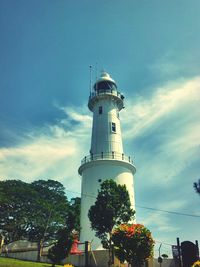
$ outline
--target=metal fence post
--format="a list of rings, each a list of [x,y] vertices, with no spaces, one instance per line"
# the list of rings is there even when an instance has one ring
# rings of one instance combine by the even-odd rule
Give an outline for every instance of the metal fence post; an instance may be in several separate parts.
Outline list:
[[[88,258],[89,260],[88,253],[88,243],[90,242],[86,241],[85,242],[85,267],[88,267]]]

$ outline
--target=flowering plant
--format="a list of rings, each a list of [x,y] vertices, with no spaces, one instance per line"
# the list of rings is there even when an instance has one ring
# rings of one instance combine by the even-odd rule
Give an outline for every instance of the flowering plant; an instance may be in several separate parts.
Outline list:
[[[200,260],[199,260],[195,262],[194,262],[192,266],[193,267],[200,267]]]
[[[112,240],[114,244],[114,248],[115,254],[119,259],[122,263],[126,260],[132,266],[139,266],[141,265],[147,260],[153,256],[153,252],[154,242],[150,231],[145,227],[141,224],[121,224],[121,225],[114,229],[112,235]]]
[[[65,264],[64,267],[75,267],[73,265],[69,264]]]

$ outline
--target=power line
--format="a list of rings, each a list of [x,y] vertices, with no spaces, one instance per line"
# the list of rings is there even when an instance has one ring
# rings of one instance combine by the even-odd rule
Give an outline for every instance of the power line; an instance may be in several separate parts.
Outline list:
[[[162,212],[173,214],[178,215],[184,216],[188,216],[193,217],[200,218],[200,215],[196,215],[192,214],[184,213],[173,211],[171,211],[159,209],[148,207],[140,206],[136,205],[136,207],[145,209],[157,211]]]
[[[196,218],[200,218],[200,215],[191,214],[178,212],[176,211],[172,211],[160,209],[149,207],[142,206],[138,205],[134,205],[138,208],[147,209],[147,210],[151,210],[159,212],[164,212],[170,214],[182,216],[186,216]],[[87,194],[82,194],[82,196],[85,196],[90,197],[96,199],[96,196]],[[71,193],[77,194],[81,196],[81,193],[69,190],[66,189],[66,191],[70,192]]]

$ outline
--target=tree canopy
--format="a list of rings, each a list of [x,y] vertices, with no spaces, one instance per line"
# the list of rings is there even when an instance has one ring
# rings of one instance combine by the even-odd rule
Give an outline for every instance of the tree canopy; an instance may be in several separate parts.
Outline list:
[[[122,223],[125,223],[133,219],[135,212],[132,210],[129,195],[125,185],[120,185],[112,180],[105,180],[101,185],[94,205],[92,205],[88,213],[89,218],[91,223],[91,228],[96,232],[96,236],[100,239],[102,244],[104,248],[109,248],[109,260],[108,264],[110,265],[112,262],[112,254],[111,249],[112,251],[111,239],[113,227],[114,227]]]
[[[132,219],[134,215],[134,211],[132,210],[129,195],[125,185],[120,185],[112,180],[107,180],[102,183],[99,191],[97,197],[95,204],[91,207],[88,214],[91,224],[91,228],[96,232],[96,236],[102,240],[102,243],[105,247],[108,243],[108,235],[110,235],[114,226],[127,222]]]
[[[73,236],[71,230],[66,227],[64,228],[63,228],[58,231],[57,232],[57,240],[53,246],[48,250],[48,254],[47,256],[52,262],[52,267],[56,266],[54,265],[56,264],[60,264],[63,259],[69,254],[71,247],[73,243]]]
[[[79,198],[76,199],[77,208],[72,213],[73,206],[68,200],[65,194],[65,189],[63,185],[57,181],[51,180],[40,180],[30,183],[26,183],[19,180],[8,180],[0,182],[0,229],[7,243],[15,241],[20,239],[25,238],[38,244],[38,260],[40,260],[41,250],[44,242],[54,240],[57,238],[57,232],[66,227],[73,224],[71,222],[77,220],[76,226],[78,229],[78,218],[80,216],[75,214],[78,209]],[[69,216],[72,220],[68,222]],[[71,226],[68,227],[69,230]]]
[[[7,243],[18,240],[26,236],[28,227],[29,229],[30,219],[27,219],[31,216],[32,205],[37,198],[37,192],[28,184],[19,180],[9,180],[5,181],[0,181],[0,190],[1,194],[0,201],[0,227],[1,231],[4,236],[5,240]]]

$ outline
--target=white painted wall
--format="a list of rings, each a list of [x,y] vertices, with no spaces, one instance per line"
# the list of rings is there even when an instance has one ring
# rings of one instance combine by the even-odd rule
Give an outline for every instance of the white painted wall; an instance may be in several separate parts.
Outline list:
[[[125,184],[130,196],[131,204],[133,209],[135,209],[134,195],[133,172],[132,166],[128,163],[120,161],[112,160],[100,160],[96,161],[90,162],[86,164],[82,174],[82,186],[81,193],[82,191],[81,200],[81,227],[82,227],[80,239],[81,242],[88,241],[92,241],[92,249],[94,250],[98,249],[102,249],[101,243],[99,239],[95,237],[95,233],[91,230],[90,226],[90,222],[88,216],[88,212],[90,208],[94,203],[102,182],[109,179],[113,179],[117,183],[123,185]]]
[[[95,154],[99,154],[102,152],[117,151],[115,152],[123,153],[122,139],[121,134],[121,129],[119,115],[118,117],[119,112],[117,104],[115,101],[113,101],[111,96],[106,96],[106,94],[104,98],[100,98],[99,100],[94,107],[93,112],[93,126],[92,130],[91,149],[91,153]],[[116,133],[112,132],[111,128],[111,124],[113,121],[116,125]],[[102,108],[102,114],[99,114],[99,109],[100,105]]]

